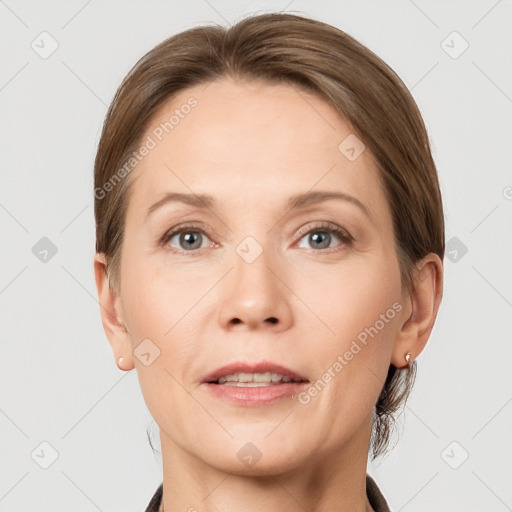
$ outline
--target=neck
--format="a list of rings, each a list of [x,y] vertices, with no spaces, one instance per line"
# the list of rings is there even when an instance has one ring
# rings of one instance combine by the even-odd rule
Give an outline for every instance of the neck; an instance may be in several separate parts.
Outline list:
[[[362,428],[348,441],[336,450],[318,451],[304,457],[302,461],[285,469],[261,464],[258,471],[242,475],[234,462],[232,471],[227,461],[222,461],[222,469],[205,462],[192,453],[185,451],[161,430],[160,434],[163,466],[163,504],[165,512],[191,511],[211,512],[243,510],[247,512],[295,512],[302,509],[312,512],[336,512],[344,509],[353,512],[373,512],[366,495],[366,469],[371,427],[371,420],[366,428]]]

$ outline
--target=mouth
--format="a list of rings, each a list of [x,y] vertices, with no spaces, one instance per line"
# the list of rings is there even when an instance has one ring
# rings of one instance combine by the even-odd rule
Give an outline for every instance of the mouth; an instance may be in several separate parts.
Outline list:
[[[233,363],[222,367],[209,374],[203,378],[202,383],[242,387],[257,387],[281,385],[288,383],[297,383],[310,382],[307,378],[288,368],[274,363],[264,361],[259,363]]]
[[[244,405],[253,406],[266,405],[296,394],[302,390],[309,381],[307,378],[281,365],[268,362],[254,363],[234,363],[218,369],[205,377],[202,382],[214,395],[237,405]]]
[[[211,384],[215,384],[228,386],[245,387],[260,387],[280,385],[281,384],[291,382],[306,382],[301,379],[297,380],[275,373],[268,372],[266,373],[240,373],[227,375],[218,379],[219,380],[208,382]]]

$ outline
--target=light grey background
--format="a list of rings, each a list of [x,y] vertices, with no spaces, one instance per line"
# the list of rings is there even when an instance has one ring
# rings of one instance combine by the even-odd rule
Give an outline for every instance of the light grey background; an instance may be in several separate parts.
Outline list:
[[[7,0],[0,2],[0,75],[1,161],[0,218],[2,237],[0,268],[1,357],[0,362],[0,511],[143,511],[161,479],[161,460],[151,452],[144,430],[153,423],[142,397],[135,370],[125,373],[117,368],[101,324],[94,282],[93,160],[104,116],[117,86],[136,60],[162,40],[179,31],[208,22],[230,23],[250,13],[285,10],[311,16],[347,31],[383,58],[409,86],[424,116],[438,167],[445,207],[447,251],[444,300],[430,342],[420,357],[417,383],[400,422],[400,440],[392,453],[369,468],[394,511],[499,512],[512,509],[512,278],[509,270],[512,259],[512,4],[511,0],[451,1],[253,1],[215,0],[126,2],[89,0],[35,2]],[[39,253],[36,244],[45,236],[58,248],[55,255]],[[52,38],[59,46],[47,59],[40,54],[51,49]],[[54,449],[59,457],[45,470],[41,466],[51,462]]]

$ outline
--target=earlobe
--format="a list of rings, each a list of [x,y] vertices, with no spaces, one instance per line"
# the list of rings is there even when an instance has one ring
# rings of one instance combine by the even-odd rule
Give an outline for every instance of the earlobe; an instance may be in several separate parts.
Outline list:
[[[432,331],[438,311],[442,296],[443,280],[443,268],[441,259],[435,253],[431,253],[417,263],[417,269],[414,279],[414,288],[408,299],[409,305],[407,309],[410,313],[403,323],[393,348],[391,363],[398,368],[403,368],[409,365],[424,349]]]
[[[95,280],[100,308],[100,313],[103,327],[106,335],[111,346],[116,363],[119,368],[123,370],[129,370],[134,368],[133,358],[128,329],[126,327],[121,306],[120,297],[111,289],[106,269],[106,259],[104,253],[96,253],[94,259],[94,268]]]

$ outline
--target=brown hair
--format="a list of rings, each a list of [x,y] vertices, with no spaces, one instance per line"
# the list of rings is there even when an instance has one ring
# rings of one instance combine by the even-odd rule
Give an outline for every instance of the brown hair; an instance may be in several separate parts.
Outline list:
[[[120,85],[107,113],[95,161],[95,191],[96,251],[105,254],[111,289],[120,291],[120,259],[125,217],[133,175],[125,168],[140,143],[151,119],[160,107],[180,91],[192,86],[224,77],[292,84],[321,97],[337,110],[364,143],[369,154],[376,162],[392,213],[395,243],[404,291],[412,291],[415,263],[432,251],[443,260],[445,251],[443,209],[436,168],[431,154],[428,136],[421,114],[412,96],[396,73],[370,50],[343,31],[320,21],[288,13],[271,13],[247,17],[228,28],[216,25],[196,27],[177,34],[159,44],[139,60]],[[395,414],[408,397],[415,376],[416,361],[408,367],[399,369],[391,365],[375,410],[371,447],[374,458],[384,452],[388,443]]]

